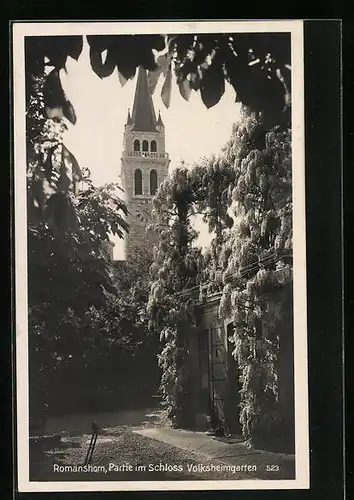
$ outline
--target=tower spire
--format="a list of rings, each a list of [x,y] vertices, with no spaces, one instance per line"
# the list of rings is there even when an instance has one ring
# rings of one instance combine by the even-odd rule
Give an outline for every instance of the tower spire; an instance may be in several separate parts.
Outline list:
[[[149,90],[146,70],[140,66],[138,70],[138,76],[133,106],[132,115],[133,131],[156,132],[156,117],[151,94]]]
[[[130,114],[130,110],[128,107],[128,111],[126,123],[128,125],[132,125],[132,119]]]
[[[159,111],[157,123],[158,126],[163,126],[163,124],[161,116],[160,111]]]

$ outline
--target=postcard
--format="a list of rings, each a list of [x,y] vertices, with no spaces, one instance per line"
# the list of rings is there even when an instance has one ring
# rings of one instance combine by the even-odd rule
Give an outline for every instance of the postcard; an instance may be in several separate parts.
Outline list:
[[[16,327],[15,347],[17,480],[19,492],[309,489],[309,458],[305,206],[303,21],[13,22],[14,175]]]

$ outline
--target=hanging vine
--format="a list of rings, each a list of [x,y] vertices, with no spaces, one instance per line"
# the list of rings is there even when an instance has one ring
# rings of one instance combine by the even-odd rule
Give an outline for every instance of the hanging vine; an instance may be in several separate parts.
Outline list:
[[[288,316],[292,279],[292,203],[291,180],[291,129],[277,126],[267,131],[260,115],[243,108],[242,120],[234,127],[232,136],[219,156],[204,160],[192,169],[177,169],[162,185],[155,199],[155,227],[160,237],[151,274],[156,277],[151,290],[149,306],[154,323],[158,322],[164,347],[159,358],[163,373],[161,384],[163,396],[173,418],[180,424],[188,412],[188,353],[186,349],[186,334],[191,335],[190,327],[195,325],[193,287],[198,284],[203,297],[216,290],[222,292],[219,311],[220,317],[234,320],[234,330],[231,341],[234,345],[233,353],[241,372],[241,398],[240,421],[244,436],[250,445],[259,443],[282,425],[282,415],[279,409],[279,385],[280,367],[279,354],[283,337],[292,335],[292,326]],[[193,245],[196,235],[191,226],[191,216],[201,214],[214,236],[204,256]]]
[[[285,335],[292,335],[292,327],[288,319],[289,303],[287,297],[291,292],[292,276],[292,194],[291,171],[291,130],[275,127],[263,134],[262,146],[261,121],[253,114],[249,114],[241,125],[235,129],[235,143],[230,145],[230,159],[234,161],[236,176],[230,199],[235,221],[233,229],[229,232],[224,251],[230,257],[226,260],[219,259],[219,264],[223,269],[223,289],[220,307],[220,316],[232,318],[234,322],[234,332],[231,340],[234,344],[234,355],[242,374],[241,406],[240,419],[244,436],[249,444],[261,444],[272,432],[276,433],[283,418],[279,409],[279,362],[281,337]]]
[[[150,229],[156,231],[158,238],[158,244],[155,248],[154,262],[151,268],[151,274],[153,281],[149,298],[148,309],[151,319],[151,326],[160,332],[160,337],[163,347],[158,359],[162,370],[161,389],[164,404],[173,423],[177,426],[187,426],[191,423],[190,402],[190,375],[188,369],[189,364],[188,335],[195,322],[193,301],[191,297],[182,291],[197,285],[202,259],[201,251],[192,246],[197,234],[192,228],[191,223],[193,195],[189,180],[189,174],[187,168],[179,168],[161,185],[154,201],[154,206],[152,214],[153,220]]]

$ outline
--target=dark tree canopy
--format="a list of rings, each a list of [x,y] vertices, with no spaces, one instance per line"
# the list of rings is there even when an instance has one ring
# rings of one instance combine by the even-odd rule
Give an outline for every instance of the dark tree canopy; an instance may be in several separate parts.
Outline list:
[[[172,72],[174,72],[179,90],[184,99],[188,100],[192,91],[199,92],[203,102],[208,108],[217,104],[225,92],[225,79],[234,88],[237,101],[248,107],[251,111],[262,114],[264,123],[269,127],[289,121],[291,86],[290,33],[259,33],[205,34],[157,35],[91,35],[86,37],[89,45],[91,68],[102,79],[116,72],[122,85],[135,76],[137,67],[141,66],[148,71],[150,90],[154,92],[159,79],[164,78],[160,97],[167,108],[171,103]],[[29,190],[32,203],[31,212],[41,219],[49,199],[45,192],[45,185],[48,181],[54,193],[59,192],[61,204],[53,203],[54,207],[65,205],[68,216],[63,218],[65,227],[75,226],[76,219],[67,194],[81,178],[81,169],[72,153],[64,146],[61,137],[50,144],[44,131],[47,120],[65,125],[65,118],[74,125],[76,121],[75,109],[61,86],[60,71],[65,70],[68,56],[78,60],[83,49],[84,37],[80,35],[70,36],[39,36],[27,37],[25,41],[25,51],[27,114],[27,139],[28,171],[32,179]]]
[[[290,103],[291,81],[291,62],[290,33],[231,33],[229,34],[133,35],[91,35],[86,37],[90,47],[90,60],[93,71],[101,78],[109,76],[117,69],[121,84],[134,77],[138,66],[142,66],[149,71],[152,92],[161,74],[165,78],[161,96],[164,103],[168,108],[170,102],[171,72],[175,72],[181,96],[188,100],[192,90],[200,92],[202,100],[208,108],[218,103],[225,90],[225,79],[232,85],[236,93],[236,99],[256,111],[261,111],[268,115],[278,115],[286,110]],[[83,49],[83,36],[34,36],[26,39],[26,72],[28,82],[31,77],[42,73],[45,61],[56,69],[47,77],[45,96],[46,105],[51,108],[61,107],[65,116],[74,124],[76,120],[74,110],[64,94],[60,84],[59,71],[66,66],[67,57],[78,59]],[[105,60],[102,56],[107,51]]]

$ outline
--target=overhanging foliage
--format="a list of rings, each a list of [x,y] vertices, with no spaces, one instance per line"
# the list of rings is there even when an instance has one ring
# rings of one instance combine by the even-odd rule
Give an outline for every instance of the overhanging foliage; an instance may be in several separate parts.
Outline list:
[[[225,90],[225,81],[229,82],[235,90],[237,100],[256,112],[263,114],[268,126],[281,123],[289,117],[291,85],[290,35],[285,33],[253,33],[207,34],[149,35],[91,35],[86,37],[90,48],[90,62],[92,69],[100,78],[104,78],[116,71],[122,86],[129,79],[134,78],[138,65],[147,69],[152,93],[160,78],[164,78],[161,95],[161,99],[166,107],[170,106],[171,96],[172,72],[174,72],[179,90],[184,99],[188,100],[192,92],[199,92],[205,105],[211,107],[218,103]],[[38,143],[38,133],[42,134],[45,116],[51,120],[62,122],[64,118],[72,124],[76,124],[76,114],[73,106],[63,89],[60,79],[60,71],[65,70],[68,56],[78,61],[83,48],[84,37],[80,35],[70,36],[38,36],[26,37],[25,43],[26,91],[28,113],[34,112],[27,126],[29,145],[35,139]],[[60,191],[62,201],[72,182],[80,181],[80,168],[73,154],[62,145],[62,160],[59,164],[59,179],[54,183],[56,167],[52,160],[57,147],[47,144],[44,150],[33,152],[28,145],[28,169],[35,169],[35,178],[29,188],[35,203],[35,212],[44,210],[45,199],[43,186],[48,181],[54,191]],[[70,199],[67,211],[68,217],[62,219],[70,228],[75,222],[75,213],[70,210]],[[34,114],[38,114],[38,123],[34,124]]]

